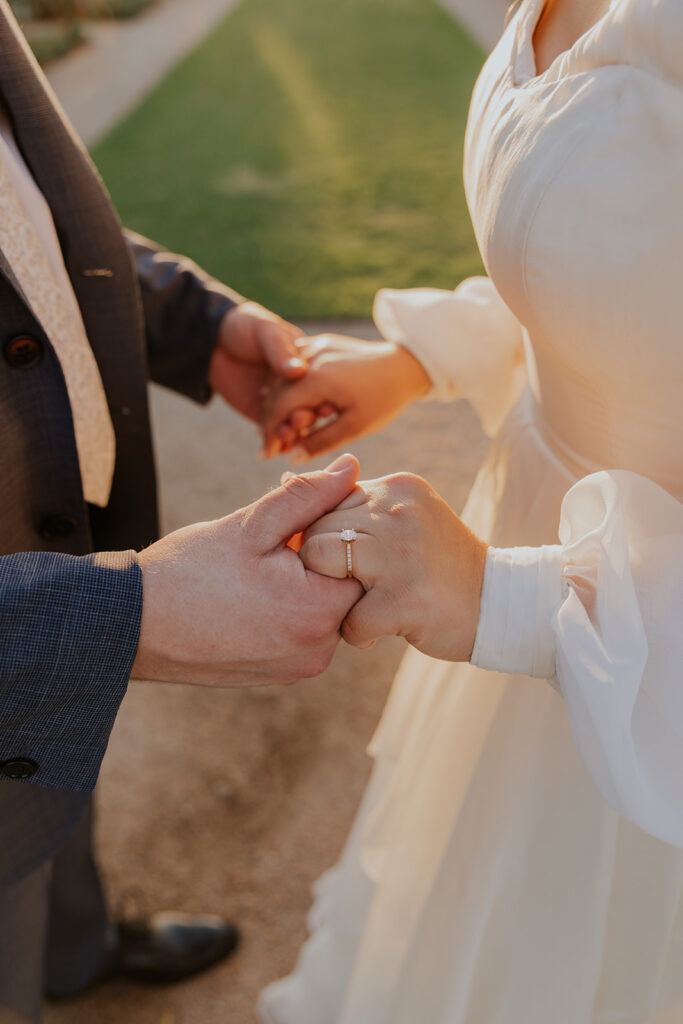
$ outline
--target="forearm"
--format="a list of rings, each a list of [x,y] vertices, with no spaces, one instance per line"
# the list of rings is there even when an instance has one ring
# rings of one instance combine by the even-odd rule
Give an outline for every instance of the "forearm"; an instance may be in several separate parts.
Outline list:
[[[475,277],[463,281],[454,292],[432,289],[381,290],[376,297],[374,311],[375,322],[383,336],[405,346],[420,361],[431,381],[430,396],[446,402],[465,396],[477,410],[486,433],[493,436],[520,395],[527,382],[523,334],[520,323],[504,303],[490,279]]]
[[[210,364],[217,341],[220,326],[227,312],[243,301],[239,295],[213,279],[190,260],[164,251],[142,236],[126,231],[126,238],[131,249],[138,273],[146,325],[147,347],[151,379],[200,402],[207,402],[212,392],[208,382]]]
[[[113,724],[126,689],[138,643],[142,606],[141,574],[135,552],[116,552],[77,557],[40,551],[0,557],[0,766],[0,777],[23,777],[32,783],[74,790],[93,789]]]

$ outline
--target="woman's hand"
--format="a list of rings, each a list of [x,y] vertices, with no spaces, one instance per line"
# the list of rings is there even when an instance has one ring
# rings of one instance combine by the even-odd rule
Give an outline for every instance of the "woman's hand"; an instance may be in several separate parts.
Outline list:
[[[407,349],[392,342],[374,342],[333,335],[322,335],[315,338],[299,339],[297,346],[308,367],[305,377],[291,383],[274,380],[270,396],[266,400],[263,420],[264,454],[268,457],[291,450],[295,461],[305,461],[382,427],[392,420],[406,405],[429,389],[430,381],[422,365]],[[315,422],[328,420],[316,430]]]
[[[340,538],[340,530],[353,528],[359,536],[351,545],[353,575],[362,583],[367,593],[351,610],[342,626],[342,634],[349,644],[366,648],[382,635],[400,635],[425,653],[443,660],[469,661],[477,631],[487,545],[473,534],[423,478],[409,474],[399,474],[360,484],[342,504],[307,530],[299,553],[307,569],[340,579],[347,575],[346,545]]]

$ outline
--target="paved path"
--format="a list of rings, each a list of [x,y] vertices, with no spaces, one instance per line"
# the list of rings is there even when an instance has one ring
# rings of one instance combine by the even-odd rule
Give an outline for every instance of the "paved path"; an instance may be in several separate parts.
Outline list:
[[[148,10],[132,20],[90,23],[89,27],[90,43],[48,67],[48,77],[76,128],[88,146],[92,146],[125,117],[164,76],[171,67],[206,36],[222,17],[236,6],[239,0],[159,0]]]

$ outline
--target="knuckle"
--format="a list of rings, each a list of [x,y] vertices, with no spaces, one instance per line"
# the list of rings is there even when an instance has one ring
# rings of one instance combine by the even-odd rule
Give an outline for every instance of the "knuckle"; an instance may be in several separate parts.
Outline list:
[[[258,540],[263,528],[263,511],[259,506],[257,502],[240,510],[235,514],[238,518],[240,532],[247,541],[251,541]]]
[[[390,476],[387,480],[390,493],[398,496],[402,496],[411,500],[415,500],[425,495],[430,489],[426,481],[418,475],[407,472],[401,472]]]
[[[328,646],[316,650],[307,654],[303,664],[305,678],[311,678],[320,675],[327,669],[331,661],[336,645]]]
[[[429,484],[419,476],[408,473],[400,473],[390,478],[387,487],[387,515],[401,519],[401,530],[409,530],[423,525],[425,520],[429,520],[433,493]]]
[[[294,476],[286,479],[282,486],[292,498],[304,504],[308,503],[315,489],[313,481],[304,476]]]

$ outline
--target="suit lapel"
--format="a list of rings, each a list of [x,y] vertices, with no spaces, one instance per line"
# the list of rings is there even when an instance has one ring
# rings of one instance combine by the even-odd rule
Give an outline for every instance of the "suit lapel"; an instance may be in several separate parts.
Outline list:
[[[5,277],[9,282],[25,305],[30,309],[36,319],[38,319],[22,287],[2,249],[0,249],[0,275]]]
[[[12,121],[16,137],[25,159],[52,212],[67,268],[83,317],[89,339],[97,360],[110,403],[126,402],[125,376],[131,379],[131,358],[145,374],[144,337],[137,280],[130,254],[123,238],[120,224],[106,191],[83,145],[76,135],[31,52],[6,0],[0,0],[0,89]],[[0,269],[16,288],[17,282],[5,259],[0,259]]]

